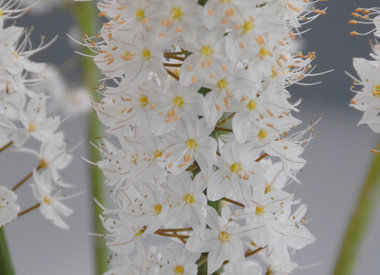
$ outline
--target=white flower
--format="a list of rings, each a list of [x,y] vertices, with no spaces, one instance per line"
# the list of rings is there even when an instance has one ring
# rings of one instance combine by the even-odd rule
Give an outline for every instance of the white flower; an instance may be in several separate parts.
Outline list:
[[[18,214],[20,211],[20,206],[16,203],[17,199],[17,195],[14,192],[3,186],[0,186],[0,228],[4,226],[6,224],[17,218]]]
[[[63,220],[61,216],[66,217],[72,214],[74,210],[72,210],[59,201],[66,198],[58,197],[58,193],[52,195],[53,187],[49,176],[39,175],[37,171],[34,169],[33,176],[34,183],[31,185],[34,196],[40,204],[40,211],[43,216],[48,220],[54,223],[58,227],[65,229],[69,229],[69,227]]]

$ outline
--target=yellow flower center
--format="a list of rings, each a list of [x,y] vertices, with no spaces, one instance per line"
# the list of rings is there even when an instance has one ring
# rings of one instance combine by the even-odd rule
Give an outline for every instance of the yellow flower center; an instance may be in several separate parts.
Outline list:
[[[148,104],[148,97],[145,95],[144,95],[140,97],[139,102],[141,106],[145,108]]]
[[[184,104],[184,101],[182,96],[177,96],[175,97],[174,97],[173,101],[173,105],[176,107],[182,108]]]
[[[227,232],[223,231],[219,233],[218,237],[220,241],[224,243],[229,241],[230,239],[230,234]]]
[[[217,88],[220,90],[224,90],[228,85],[228,84],[227,80],[223,79],[220,79],[217,83]]]
[[[36,130],[36,126],[32,123],[29,123],[29,132],[34,132]]]
[[[252,21],[248,21],[244,22],[244,23],[242,27],[242,31],[244,35],[245,34],[251,31],[255,26]]]
[[[246,105],[249,110],[252,111],[256,109],[257,102],[254,100],[250,100],[247,105]]]
[[[184,200],[187,202],[185,203],[192,204],[194,202],[194,198],[192,194],[187,194],[184,198]]]
[[[230,171],[237,174],[241,172],[242,171],[242,167],[241,163],[235,163],[237,162],[233,163],[230,167]]]
[[[170,12],[171,15],[173,19],[178,20],[182,19],[183,15],[184,15],[181,7],[177,6],[173,6]]]
[[[259,135],[257,135],[259,139],[263,140],[264,139],[267,137],[268,133],[266,130],[262,129],[261,129],[258,134]]]
[[[194,139],[188,139],[187,142],[187,147],[190,149],[196,149],[198,145],[196,140]]]
[[[207,45],[208,46],[202,46],[201,50],[200,51],[201,55],[204,57],[208,57],[212,55],[213,53],[213,48],[212,50],[211,46]]]
[[[162,209],[162,205],[160,204],[156,204],[154,207],[155,214],[157,215],[161,213]]]
[[[162,156],[163,154],[163,152],[161,151],[155,151],[154,155],[152,156],[154,156],[154,160],[155,160]]]
[[[151,53],[149,49],[144,49],[141,54],[143,61],[147,61],[151,59]]]
[[[49,196],[45,196],[43,199],[43,202],[47,204],[48,205],[50,205],[52,201],[52,200]]]
[[[2,9],[0,9],[0,16],[4,16],[2,15],[4,14]]]
[[[375,90],[376,96],[379,97],[380,97],[380,85],[376,85]]]
[[[264,207],[260,206],[256,206],[256,214],[260,214],[264,213]]]
[[[137,20],[140,21],[144,20],[145,18],[145,11],[143,9],[139,9],[137,10],[135,15]]]
[[[268,54],[269,53],[265,46],[262,46],[259,52],[260,54],[264,56]]]
[[[184,267],[182,266],[176,266],[174,269],[175,274],[184,274]]]

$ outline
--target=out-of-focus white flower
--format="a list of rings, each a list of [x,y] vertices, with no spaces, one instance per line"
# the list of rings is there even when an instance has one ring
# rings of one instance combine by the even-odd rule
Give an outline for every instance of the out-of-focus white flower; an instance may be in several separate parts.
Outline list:
[[[3,186],[0,186],[0,227],[2,227],[6,224],[17,218],[18,214],[20,210],[20,207],[16,201],[17,201],[17,196],[14,192]]]

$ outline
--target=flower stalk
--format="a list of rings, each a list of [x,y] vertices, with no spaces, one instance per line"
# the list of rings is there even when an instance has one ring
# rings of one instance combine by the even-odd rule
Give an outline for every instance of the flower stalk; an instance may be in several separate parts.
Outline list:
[[[380,186],[380,153],[374,155],[374,157],[365,182],[360,193],[349,225],[346,232],[335,267],[334,275],[349,275],[354,273],[357,261],[357,256],[359,252],[365,236],[369,228],[374,209],[379,198]],[[379,141],[378,148],[380,147],[380,143]]]
[[[0,266],[1,274],[8,275],[13,275],[15,274],[10,254],[8,248],[7,242],[4,230],[4,228],[0,228]]]
[[[93,3],[82,3],[74,3],[71,5],[71,9],[77,20],[82,33],[84,33],[90,36],[94,35],[96,31],[96,20],[97,20],[95,7]],[[85,84],[92,93],[92,97],[94,101],[98,101],[98,95],[96,91],[99,75],[97,68],[93,63],[92,59],[83,57],[81,59],[81,63],[83,74],[83,80]],[[105,188],[103,182],[103,174],[97,166],[90,166],[90,172],[92,188],[92,197],[102,204],[105,204]],[[107,259],[108,255],[105,244],[105,240],[102,238],[96,238],[95,243],[95,258],[97,274],[103,274],[107,269]],[[96,145],[97,141],[97,137],[101,136],[102,130],[95,111],[91,111],[89,115],[89,123],[88,136],[91,143]],[[105,233],[105,231],[101,221],[98,217],[102,213],[102,209],[94,201],[93,206],[93,229],[96,233],[101,235]],[[94,146],[90,145],[89,147],[90,159],[92,162],[96,162],[99,158],[99,153]],[[87,48],[83,48],[83,53],[91,55],[91,52]]]

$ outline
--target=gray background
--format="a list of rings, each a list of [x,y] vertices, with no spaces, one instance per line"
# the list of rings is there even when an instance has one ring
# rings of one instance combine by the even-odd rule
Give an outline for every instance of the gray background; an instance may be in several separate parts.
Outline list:
[[[322,84],[310,87],[294,87],[290,89],[295,99],[303,98],[298,117],[306,124],[323,117],[316,127],[317,136],[306,149],[303,157],[309,162],[299,176],[303,186],[294,185],[290,188],[308,207],[309,228],[318,240],[297,254],[296,259],[301,266],[318,265],[305,269],[299,269],[293,274],[325,275],[331,272],[344,230],[372,157],[370,150],[376,146],[378,136],[365,126],[355,127],[362,114],[347,106],[353,95],[348,90],[353,81],[344,73],[345,69],[353,74],[352,57],[368,57],[370,50],[368,41],[372,36],[358,37],[349,36],[353,26],[358,30],[368,30],[368,27],[348,25],[348,20],[352,19],[351,12],[359,6],[368,7],[375,5],[374,1],[342,1],[336,0],[319,4],[328,6],[327,13],[308,26],[313,29],[302,37],[307,41],[306,51],[317,51],[317,71],[335,70],[336,71],[309,81],[322,80]],[[6,226],[6,230],[17,274],[43,275],[52,274],[93,274],[91,237],[87,234],[91,232],[89,212],[90,195],[83,195],[66,202],[76,212],[66,220],[72,226],[70,231],[61,230],[44,220],[37,210]],[[18,24],[24,26],[35,25],[34,38],[42,34],[51,39],[58,31],[59,38],[55,44],[47,50],[35,56],[37,60],[53,62],[58,65],[69,64],[76,65],[69,60],[73,55],[66,34],[73,23],[73,18],[62,10],[38,16],[28,15],[18,20]],[[75,158],[65,173],[66,182],[76,183],[77,187],[73,192],[89,190],[87,170],[89,166],[79,157],[87,154],[86,117],[76,117],[65,122],[63,126],[68,142],[72,147],[83,139],[83,143],[75,153]],[[379,274],[378,262],[380,258],[380,209],[378,206],[359,259],[356,275]],[[36,164],[36,158],[8,151],[0,154],[0,170],[2,185],[11,186],[30,171]],[[24,209],[34,203],[31,197],[29,186],[23,186],[18,193]],[[75,71],[69,67],[67,76],[71,82],[78,82]]]

